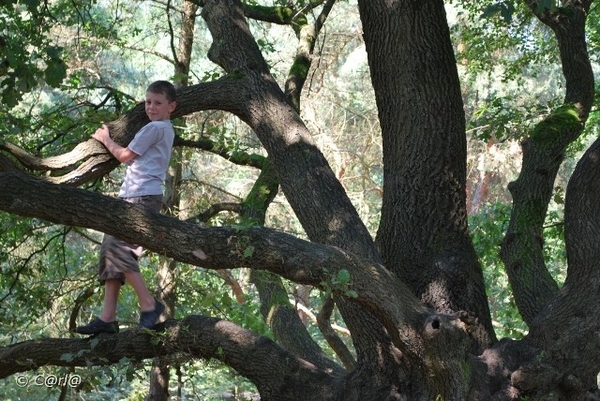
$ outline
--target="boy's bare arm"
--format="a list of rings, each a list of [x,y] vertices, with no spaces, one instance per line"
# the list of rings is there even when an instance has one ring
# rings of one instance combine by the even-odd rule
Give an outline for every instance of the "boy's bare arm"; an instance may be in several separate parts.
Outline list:
[[[108,127],[106,125],[102,125],[102,127],[97,129],[95,133],[91,137],[95,139],[102,143],[109,151],[114,157],[122,163],[126,163],[134,159],[138,155],[127,147],[123,147],[116,143],[110,136]]]

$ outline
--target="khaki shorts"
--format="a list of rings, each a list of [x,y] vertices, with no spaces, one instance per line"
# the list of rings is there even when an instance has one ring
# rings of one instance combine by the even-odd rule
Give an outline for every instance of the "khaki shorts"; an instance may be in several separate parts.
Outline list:
[[[135,244],[131,244],[113,236],[105,234],[102,243],[100,251],[99,268],[99,279],[103,284],[106,280],[113,279],[119,280],[123,284],[125,284],[125,278],[124,273],[139,272],[138,260],[141,255],[143,250],[141,246]],[[141,205],[153,211],[160,211],[163,200],[163,195],[151,195],[147,196],[128,198],[122,198],[128,202]]]

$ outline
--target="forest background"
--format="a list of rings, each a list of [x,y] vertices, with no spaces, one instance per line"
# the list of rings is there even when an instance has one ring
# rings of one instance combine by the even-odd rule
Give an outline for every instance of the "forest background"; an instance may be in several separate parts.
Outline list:
[[[193,24],[190,59],[183,71],[177,50],[185,7],[199,8],[186,2],[70,2],[32,3],[2,2],[0,34],[3,66],[11,66],[1,70],[0,142],[8,141],[39,157],[62,153],[83,141],[103,122],[113,120],[143,99],[146,84],[157,79],[169,79],[181,86],[216,79],[223,71],[205,58],[212,40],[201,18]],[[498,251],[510,217],[511,196],[506,187],[517,178],[521,165],[520,137],[563,101],[563,82],[556,47],[547,29],[534,20],[516,18],[519,12],[504,2],[484,5],[450,2],[447,9],[460,76],[468,133],[468,183],[467,202],[471,234],[482,265],[496,336],[520,338],[528,331],[515,305]],[[336,1],[317,40],[311,68],[301,96],[301,116],[373,237],[379,226],[382,189],[381,135],[356,1]],[[5,346],[30,339],[71,336],[69,329],[76,320],[83,323],[99,312],[101,292],[95,276],[100,232],[0,213],[0,346]],[[203,111],[176,121],[182,141],[195,146],[174,150],[168,185],[169,214],[210,226],[244,226],[239,212],[260,171],[256,166],[266,155],[254,133],[235,117],[220,111]],[[162,288],[171,287],[171,313],[175,318],[193,314],[221,317],[264,335],[273,336],[261,314],[257,294],[247,270],[215,271],[171,262],[149,251],[141,262],[148,281]],[[167,360],[172,369],[171,393],[186,399],[250,398],[256,392],[251,383],[217,361],[198,361],[183,357]],[[598,134],[598,96],[582,136],[569,147],[567,157],[560,169],[544,230],[546,264],[557,282],[564,282],[566,269],[562,219],[566,184],[579,158]],[[116,365],[75,370],[86,386],[77,390],[81,399],[143,399],[148,393],[148,377],[157,362],[124,360]],[[283,87],[296,55],[296,34],[289,26],[249,19],[251,28],[275,77]],[[329,349],[317,326],[316,317],[324,299],[320,290],[286,282],[289,300],[319,343]],[[14,376],[2,380],[4,399],[37,399],[75,396],[69,387],[21,386]],[[265,225],[305,239],[306,234],[280,191],[266,213]],[[589,18],[587,29],[589,54],[598,78],[600,32],[598,18]],[[134,325],[138,310],[134,293],[125,286],[118,316],[124,325]],[[86,186],[90,190],[114,195],[124,170],[120,168]],[[351,348],[342,319],[334,312],[334,328]],[[60,376],[74,370],[42,367],[38,374]]]

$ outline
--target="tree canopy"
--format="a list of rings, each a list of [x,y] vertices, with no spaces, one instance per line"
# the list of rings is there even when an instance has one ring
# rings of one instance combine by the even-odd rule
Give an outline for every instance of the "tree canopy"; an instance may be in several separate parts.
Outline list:
[[[594,1],[506,1],[496,2],[397,0],[243,2],[236,0],[170,2],[2,2],[0,17],[2,116],[0,144],[1,278],[0,378],[25,388],[37,382],[24,374],[62,366],[76,382],[49,383],[66,394],[87,392],[94,387],[93,374],[83,374],[99,366],[128,366],[127,380],[144,359],[167,370],[189,360],[218,360],[252,383],[262,400],[436,400],[597,399],[600,367],[600,143],[597,139],[595,76],[600,30]],[[171,315],[154,334],[127,327],[118,334],[79,339],[66,333],[93,311],[98,289],[93,272],[98,231],[140,244],[150,252],[147,276],[156,276],[164,296],[172,296]],[[111,197],[120,177],[119,164],[100,143],[88,137],[99,123],[107,123],[115,140],[125,146],[147,121],[142,104],[135,100],[150,78],[168,76],[178,85],[177,135],[167,190],[168,214],[153,213]],[[494,153],[513,176],[484,162]],[[167,258],[179,267],[158,269]],[[135,305],[119,312],[134,316]],[[237,197],[230,189],[244,181]],[[499,323],[498,316],[519,316]]]

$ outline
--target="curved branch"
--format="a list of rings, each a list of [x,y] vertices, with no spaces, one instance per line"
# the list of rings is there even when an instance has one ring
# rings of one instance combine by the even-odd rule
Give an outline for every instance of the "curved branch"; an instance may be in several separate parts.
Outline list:
[[[260,310],[264,319],[275,336],[276,341],[303,358],[325,369],[331,369],[335,371],[344,371],[327,356],[313,338],[294,309],[289,305],[287,292],[280,277],[269,273],[252,270],[249,278],[259,292]],[[242,204],[242,221],[248,224],[256,224],[264,226],[267,209],[277,194],[279,186],[277,175],[272,166],[267,159],[263,169]]]
[[[0,379],[19,372],[32,370],[45,365],[70,366],[108,365],[116,363],[123,357],[139,360],[182,353],[198,358],[208,359],[214,358],[222,361],[250,380],[256,385],[262,396],[267,399],[281,399],[281,391],[286,391],[292,399],[306,399],[307,392],[314,391],[315,399],[320,399],[316,395],[323,391],[330,392],[335,389],[334,382],[338,379],[332,371],[320,369],[288,352],[272,341],[224,320],[195,315],[191,315],[180,321],[170,320],[164,323],[164,328],[156,332],[129,330],[113,335],[100,335],[94,338],[78,339],[46,339],[27,341],[0,349]],[[309,379],[312,386],[307,386],[298,380],[299,375]],[[261,361],[268,361],[267,367]]]
[[[223,211],[228,211],[238,213],[240,213],[242,209],[242,205],[240,203],[224,202],[211,205],[208,209],[201,213],[190,217],[185,220],[191,222],[207,222],[211,218]]]
[[[592,388],[600,368],[600,306],[600,269],[598,265],[600,258],[600,161],[600,140],[596,140],[580,160],[568,184],[565,202],[565,240],[567,247],[568,270],[565,284],[558,295],[535,317],[526,341],[544,351],[536,363],[522,369],[520,380],[523,386],[530,386],[539,379],[536,373],[540,371],[555,372],[555,377],[547,377],[546,387],[552,386],[566,399],[576,399],[578,395]]]
[[[105,152],[101,144],[95,140],[91,139],[87,141],[80,143],[71,151],[63,155],[41,158],[33,155],[18,146],[6,141],[0,141],[0,150],[3,150],[10,154],[26,168],[32,170],[45,171],[69,169],[73,167],[79,162],[95,155],[104,153]]]
[[[513,207],[509,228],[501,246],[501,256],[506,266],[508,276],[519,311],[527,324],[531,324],[535,317],[559,291],[558,285],[551,276],[545,264],[543,252],[543,225],[558,169],[563,160],[566,147],[581,134],[593,103],[594,89],[594,76],[588,54],[585,39],[585,23],[590,1],[569,2],[568,11],[562,9],[552,12],[548,10],[539,13],[537,2],[527,1],[533,12],[554,30],[559,48],[563,71],[566,81],[565,104],[537,125],[531,135],[523,143],[523,165],[518,179],[508,185],[513,198]]]
[[[568,268],[565,286],[578,288],[578,292],[582,293],[582,297],[600,296],[597,290],[600,288],[600,268],[598,264],[600,257],[600,196],[600,139],[598,139],[586,152],[579,162],[568,184],[565,202],[565,239],[567,243],[567,250]]]
[[[69,322],[68,326],[70,331],[74,331],[77,327],[76,320],[83,305],[87,300],[93,296],[94,292],[94,287],[91,286],[84,288],[82,292],[78,295],[74,302],[74,306],[69,315]]]
[[[14,157],[24,168],[47,172],[45,177],[49,182],[78,186],[107,174],[120,164],[98,141],[91,139],[79,144],[71,151],[61,155],[44,158],[37,158],[26,151],[5,141],[0,141],[0,149]],[[208,83],[204,83],[179,89],[177,93],[178,99],[178,106],[172,114],[172,118],[178,118],[198,111],[212,109],[220,109],[240,116],[247,107],[244,101],[244,97],[239,96],[240,90],[240,82],[238,78],[224,77],[218,80]],[[110,127],[112,138],[121,145],[125,146],[131,141],[138,130],[148,122],[143,103],[141,103],[114,121],[106,124]],[[0,161],[0,171],[14,171],[15,164],[6,162],[7,158],[3,155]],[[250,163],[259,164],[261,159],[250,156],[246,160]]]
[[[263,168],[266,160],[265,156],[259,154],[255,154],[238,151],[233,152],[220,144],[207,138],[203,138],[199,140],[186,140],[176,135],[173,146],[176,147],[184,147],[200,149],[216,154],[233,163],[239,165],[254,167],[259,169]]]
[[[356,366],[356,362],[353,356],[342,340],[335,332],[331,324],[330,320],[335,304],[332,298],[328,298],[325,302],[321,310],[318,314],[316,319],[319,328],[328,343],[338,356],[348,371],[352,371]]]
[[[300,98],[303,87],[307,78],[310,67],[312,63],[312,57],[317,38],[336,0],[328,0],[313,25],[307,23],[306,14],[309,10],[303,10],[301,15],[296,14],[295,19],[294,29],[297,33],[298,39],[298,43],[295,56],[285,84],[285,93],[293,107],[298,113],[300,110]]]
[[[205,228],[170,217],[149,211],[127,202],[77,188],[52,184],[23,174],[0,173],[0,187],[5,188],[0,194],[0,210],[24,216],[41,218],[55,223],[96,229],[182,262],[211,269],[248,267],[253,269],[266,270],[295,282],[328,289],[341,298],[346,298],[368,308],[387,328],[398,347],[407,351],[417,353],[422,341],[419,333],[425,318],[431,314],[412,294],[400,280],[381,265],[357,257],[338,248],[310,242],[266,228],[255,227],[243,230],[223,227]],[[342,270],[350,274],[350,278],[347,283],[341,284],[336,280]],[[112,211],[107,216],[106,210]]]

